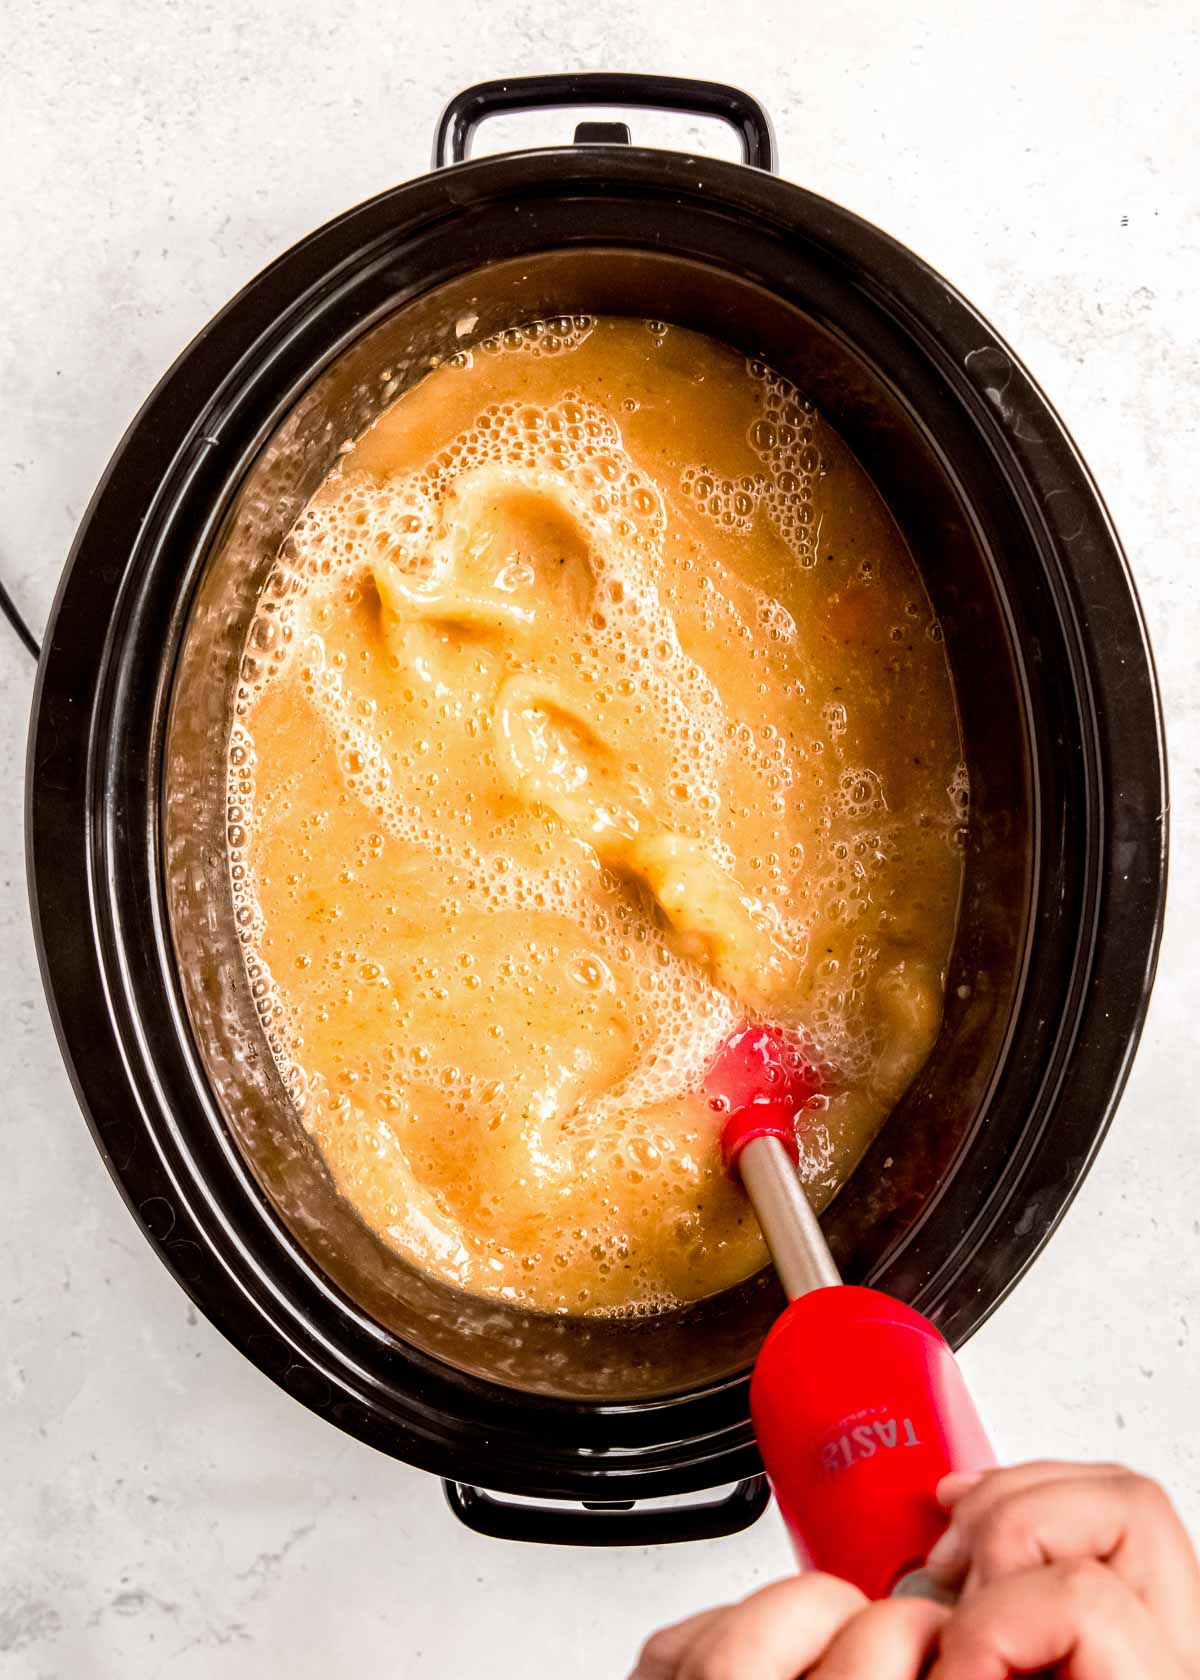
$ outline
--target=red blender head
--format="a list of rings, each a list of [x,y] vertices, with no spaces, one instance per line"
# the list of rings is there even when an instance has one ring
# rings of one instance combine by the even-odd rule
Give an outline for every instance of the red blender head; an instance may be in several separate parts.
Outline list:
[[[714,1111],[724,1117],[720,1143],[726,1168],[733,1172],[744,1147],[755,1138],[774,1137],[786,1148],[793,1161],[798,1161],[796,1122],[820,1088],[819,1076],[780,1028],[772,1026],[747,1026],[731,1034],[722,1047],[704,1080],[704,1090]]]

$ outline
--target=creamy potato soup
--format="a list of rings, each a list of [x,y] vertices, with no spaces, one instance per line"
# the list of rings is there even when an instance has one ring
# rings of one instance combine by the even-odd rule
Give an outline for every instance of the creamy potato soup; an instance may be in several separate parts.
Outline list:
[[[248,637],[228,751],[230,870],[247,971],[274,1058],[337,1186],[368,1226],[417,1266],[467,1290],[558,1313],[638,1313],[709,1295],[762,1267],[766,1249],[744,1194],[724,1173],[703,1076],[728,1034],[748,1022],[778,1025],[818,1072],[821,1090],[797,1120],[802,1174],[818,1207],[834,1193],[931,1050],[961,883],[966,784],[945,649],[912,559],[880,498],[841,440],[788,382],[718,343],[663,323],[572,316],[509,331],[435,368],[346,453],[297,522],[270,575]]]

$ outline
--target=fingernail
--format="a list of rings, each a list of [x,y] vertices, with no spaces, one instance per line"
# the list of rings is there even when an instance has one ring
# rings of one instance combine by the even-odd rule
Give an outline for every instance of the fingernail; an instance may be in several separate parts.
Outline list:
[[[938,1502],[944,1506],[951,1506],[982,1479],[983,1471],[959,1471],[949,1473],[942,1478],[937,1485],[935,1492]]]
[[[963,1543],[959,1532],[951,1523],[928,1553],[926,1559],[926,1568],[935,1576],[952,1575],[964,1560]]]

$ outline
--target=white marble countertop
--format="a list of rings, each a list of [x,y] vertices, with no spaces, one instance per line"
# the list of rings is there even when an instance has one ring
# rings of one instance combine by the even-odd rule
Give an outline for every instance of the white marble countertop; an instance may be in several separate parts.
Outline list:
[[[1163,681],[1173,763],[1173,880],[1163,964],[1144,1043],[1110,1140],[1050,1250],[964,1353],[969,1378],[1007,1454],[1119,1457],[1163,1478],[1200,1531],[1200,1443],[1194,1426],[1200,1298],[1200,1043],[1193,1017],[1200,991],[1198,442],[1200,237],[1194,174],[1200,41],[1190,0],[925,1],[920,7],[847,0],[832,9],[674,0],[618,6],[525,0],[487,15],[465,0],[179,4],[176,0],[9,0],[0,86],[8,136],[0,161],[0,572],[40,633],[74,526],[124,426],[161,371],[226,298],[279,251],[339,210],[425,168],[432,127],[444,99],[474,79],[566,67],[652,69],[739,81],[764,100],[776,121],[784,173],[877,221],[949,275],[1019,350],[1059,407],[1103,487],[1142,588]],[[36,970],[23,879],[21,796],[31,665],[7,631],[0,635],[0,991],[5,1099],[0,1111],[0,1665],[3,1676],[195,1680],[371,1674],[410,1677],[554,1675],[619,1680],[647,1628],[785,1573],[789,1554],[773,1514],[741,1538],[639,1555],[520,1549],[475,1538],[454,1526],[435,1480],[370,1452],[287,1398],[198,1317],[131,1223],[92,1146],[56,1052]],[[687,147],[706,143],[696,129],[634,120],[640,134]],[[567,131],[552,120],[520,131],[540,142]]]

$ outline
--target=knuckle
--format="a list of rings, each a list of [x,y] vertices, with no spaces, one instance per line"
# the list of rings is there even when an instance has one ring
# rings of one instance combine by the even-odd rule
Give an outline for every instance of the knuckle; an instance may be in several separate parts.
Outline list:
[[[922,1601],[916,1598],[899,1598],[880,1601],[871,1605],[861,1613],[864,1621],[900,1631],[912,1625],[918,1625],[924,1620],[924,1607]]]
[[[662,1629],[650,1636],[642,1645],[634,1670],[635,1680],[667,1680],[676,1673],[677,1652],[672,1643],[669,1629]]]
[[[968,1610],[947,1623],[940,1635],[938,1643],[940,1665],[952,1672],[967,1670],[986,1648],[985,1642],[972,1614]]]
[[[972,1550],[974,1563],[988,1574],[1015,1564],[1041,1559],[1041,1548],[1037,1532],[1017,1495],[1004,1501],[982,1516],[974,1532]]]
[[[856,1587],[835,1577],[817,1572],[811,1572],[771,1584],[748,1597],[698,1642],[677,1667],[677,1680],[746,1680],[747,1675],[777,1671],[780,1659],[780,1639],[788,1640],[779,1617],[786,1610],[786,1622],[803,1635],[803,1643],[808,1646],[814,1630],[827,1625],[830,1636],[869,1602]]]
[[[927,1629],[934,1614],[940,1618],[942,1611],[931,1601],[920,1597],[891,1599],[874,1604],[862,1613],[865,1619],[872,1618],[882,1627],[898,1636]]]
[[[1173,1510],[1169,1497],[1161,1484],[1152,1478],[1125,1470],[1123,1478],[1125,1494],[1140,1512],[1153,1519],[1159,1519]]]
[[[656,1671],[665,1665],[669,1653],[670,1643],[670,1635],[668,1629],[660,1629],[645,1640],[639,1654],[639,1666],[648,1668],[652,1671]]]
[[[1076,1609],[1091,1609],[1102,1603],[1106,1603],[1111,1595],[1112,1581],[1111,1573],[1103,1563],[1091,1556],[1066,1560],[1054,1566],[1059,1587],[1069,1604]]]
[[[693,1660],[686,1660],[679,1672],[679,1680],[745,1680],[746,1675],[754,1672],[757,1653],[750,1643],[735,1636],[721,1635]]]
[[[811,1572],[799,1577],[798,1584],[803,1591],[835,1613],[842,1612],[846,1615],[856,1612],[867,1605],[868,1601],[860,1589],[839,1577],[819,1572]]]
[[[875,1663],[885,1656],[890,1666],[902,1659],[915,1673],[917,1664],[928,1657],[934,1636],[945,1623],[948,1613],[945,1608],[918,1598],[886,1600],[870,1604],[850,1617],[819,1665],[820,1680],[864,1680],[875,1673]]]

